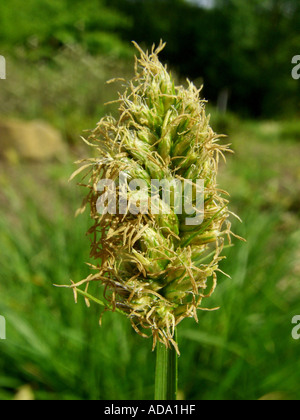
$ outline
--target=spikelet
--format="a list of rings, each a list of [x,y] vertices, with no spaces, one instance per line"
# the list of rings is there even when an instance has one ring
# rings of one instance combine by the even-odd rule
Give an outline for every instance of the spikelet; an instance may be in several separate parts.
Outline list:
[[[218,144],[218,137],[212,130],[205,112],[205,102],[200,99],[200,91],[188,80],[188,88],[176,87],[171,76],[158,59],[158,53],[166,46],[161,42],[157,49],[146,53],[135,44],[141,56],[136,59],[135,76],[126,86],[125,92],[119,96],[119,119],[108,116],[101,120],[86,142],[90,146],[96,147],[97,158],[87,159],[82,167],[73,176],[84,170],[88,193],[80,213],[89,203],[94,224],[88,233],[91,237],[91,257],[96,260],[95,274],[80,282],[71,286],[75,291],[84,294],[87,300],[92,299],[87,293],[89,283],[97,281],[104,285],[104,294],[106,309],[121,312],[129,318],[134,329],[143,336],[147,336],[147,329],[152,334],[154,348],[158,340],[168,347],[172,345],[178,350],[174,337],[174,329],[184,318],[193,317],[197,320],[197,309],[204,309],[201,302],[213,293],[217,283],[218,265],[225,240],[231,236],[228,205],[225,192],[217,188],[216,180],[219,158],[230,146]],[[192,215],[175,213],[175,201],[182,192],[181,185],[185,179],[189,179],[194,189],[198,178],[204,180],[204,221],[199,225],[188,225],[187,220]],[[158,194],[157,199],[161,212],[150,211],[132,214],[132,203],[149,203],[152,179],[170,181],[172,201],[166,215],[166,204]],[[116,214],[99,214],[97,203],[103,192],[98,191],[98,184],[103,178],[116,182]],[[141,179],[145,181],[147,189],[123,191],[118,183],[121,172],[128,180]],[[118,212],[120,202],[125,196],[128,204],[125,213]],[[86,286],[84,293],[79,286]]]

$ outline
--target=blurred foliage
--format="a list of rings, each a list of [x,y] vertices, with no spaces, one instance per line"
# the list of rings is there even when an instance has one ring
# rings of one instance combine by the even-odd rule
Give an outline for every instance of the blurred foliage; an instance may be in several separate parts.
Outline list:
[[[299,114],[300,108],[299,94],[300,86],[291,76],[292,64],[292,57],[297,54],[300,40],[300,4],[298,0],[216,0],[214,8],[202,8],[183,0],[106,0],[106,3],[132,18],[134,25],[118,30],[123,39],[134,39],[138,42],[150,45],[162,38],[169,44],[162,57],[170,62],[180,74],[204,81],[204,96],[208,99],[216,102],[221,91],[226,87],[230,93],[229,105],[231,109],[241,114],[256,116],[266,116]]]
[[[284,140],[288,139],[300,142],[300,121],[298,120],[289,120],[291,121],[287,121],[283,122],[281,132],[281,139]]]
[[[0,39],[1,49],[5,52],[11,52],[11,48],[20,47],[25,48],[28,57],[34,60],[43,58],[48,60],[58,48],[67,44],[79,44],[90,52],[118,57],[126,57],[132,54],[127,42],[123,43],[115,34],[116,30],[126,29],[130,24],[130,20],[125,16],[105,6],[103,0],[91,0],[87,1],[73,0],[45,0],[41,2],[37,0],[28,0],[24,2],[20,0],[11,0],[7,2],[0,2],[0,24],[1,28]]]
[[[298,0],[215,0],[212,7],[200,7],[187,0],[91,0],[84,2],[77,0],[45,0],[41,3],[36,0],[29,0],[25,3],[20,0],[0,3],[0,47],[2,54],[11,55],[20,50],[25,51],[27,58],[34,61],[52,59],[61,47],[78,45],[89,54],[103,55],[120,59],[132,56],[131,40],[150,46],[162,39],[169,44],[161,57],[171,65],[179,75],[192,78],[200,83],[204,82],[204,97],[216,103],[223,89],[229,92],[229,108],[242,115],[265,117],[299,115],[300,107],[300,84],[291,77],[292,66],[291,59],[297,54],[300,40],[300,4]]]
[[[62,48],[53,55],[51,62],[40,61],[33,65],[24,51],[18,51],[15,56],[7,58],[7,64],[9,68],[9,77],[1,86],[0,117],[15,117],[23,119],[43,119],[49,122],[59,129],[69,143],[77,143],[83,130],[93,128],[103,114],[116,112],[117,106],[112,104],[105,107],[105,103],[117,98],[117,91],[121,89],[120,83],[106,84],[106,81],[116,76],[131,77],[131,69],[124,60],[118,60],[107,55],[94,56],[83,49],[78,45],[69,45]]]

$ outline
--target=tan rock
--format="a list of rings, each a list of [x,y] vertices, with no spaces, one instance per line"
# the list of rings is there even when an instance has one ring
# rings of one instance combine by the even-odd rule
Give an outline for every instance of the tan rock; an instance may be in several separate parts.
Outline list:
[[[42,121],[34,121],[28,122],[17,120],[0,120],[0,156],[3,157],[11,156],[13,154],[19,156],[21,160],[47,161],[55,158],[62,159],[66,156],[66,148],[61,133],[47,123]]]

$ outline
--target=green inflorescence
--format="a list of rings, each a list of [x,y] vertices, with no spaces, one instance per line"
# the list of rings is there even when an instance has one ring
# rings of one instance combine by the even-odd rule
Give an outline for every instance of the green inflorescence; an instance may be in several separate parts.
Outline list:
[[[189,80],[187,88],[175,86],[172,77],[158,59],[158,53],[165,47],[161,42],[158,48],[146,53],[137,46],[141,58],[136,58],[135,77],[126,84],[125,92],[119,96],[119,119],[108,116],[101,120],[86,142],[96,148],[96,158],[88,159],[75,175],[84,170],[84,184],[89,190],[81,211],[89,204],[94,225],[89,231],[91,238],[91,257],[97,262],[92,268],[97,272],[84,280],[71,286],[75,293],[80,292],[89,301],[88,288],[91,282],[99,281],[104,287],[105,306],[109,309],[124,313],[130,320],[135,330],[144,337],[149,329],[155,346],[158,340],[168,346],[172,345],[178,350],[174,337],[175,328],[185,317],[194,317],[197,321],[197,309],[209,310],[202,307],[202,300],[212,295],[217,283],[218,266],[226,238],[230,241],[231,236],[227,195],[225,191],[218,189],[216,180],[218,169],[219,157],[229,150],[229,145],[220,145],[205,113],[205,102],[200,99],[200,91]],[[188,179],[195,191],[197,179],[204,180],[204,221],[199,225],[189,225],[188,220],[196,215],[187,214],[184,209],[181,215],[175,212],[176,199],[183,194],[182,183]],[[113,180],[117,186],[116,193],[117,205],[125,194],[128,204],[125,214],[98,214],[97,203],[103,192],[98,191],[98,182],[103,179]],[[150,203],[151,183],[153,179],[170,181],[171,205],[166,204],[158,192],[156,199],[160,212],[151,211],[134,214],[130,211],[131,203]],[[123,191],[118,183],[122,172],[129,180],[140,179],[145,181],[147,189]],[[80,289],[85,284],[85,290]]]

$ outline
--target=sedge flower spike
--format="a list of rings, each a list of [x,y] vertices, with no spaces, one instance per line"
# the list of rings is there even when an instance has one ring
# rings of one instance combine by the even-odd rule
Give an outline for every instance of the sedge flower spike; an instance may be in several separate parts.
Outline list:
[[[88,194],[79,212],[83,212],[89,203],[94,224],[88,232],[91,238],[91,256],[96,262],[92,267],[96,272],[84,280],[71,286],[76,297],[78,292],[85,296],[87,303],[92,300],[105,305],[107,309],[120,312],[127,316],[136,332],[145,337],[153,336],[153,348],[159,340],[168,347],[172,344],[178,353],[178,347],[174,337],[175,327],[187,317],[193,317],[198,321],[197,310],[210,310],[202,307],[203,299],[210,297],[216,287],[218,267],[225,239],[231,237],[227,193],[217,188],[217,177],[219,158],[230,146],[218,144],[218,137],[209,126],[209,118],[205,113],[205,101],[200,99],[200,91],[189,80],[187,88],[175,86],[172,77],[158,59],[158,53],[166,46],[161,42],[158,48],[146,53],[137,45],[140,55],[136,60],[135,77],[126,85],[125,92],[119,95],[119,107],[120,115],[118,119],[108,116],[103,118],[85,142],[89,145],[95,147],[96,157],[84,160],[84,164],[74,175],[85,170],[81,184],[88,188]],[[183,206],[182,212],[175,212],[175,203],[184,193],[183,185],[187,179],[192,187],[192,202],[195,208],[195,192],[197,180],[203,180],[203,200],[201,224],[189,223],[189,218],[195,218],[195,213],[187,212]],[[114,206],[115,212],[99,212],[99,201],[108,193],[109,187],[99,190],[100,180],[113,181],[116,186],[114,194],[116,201]],[[149,204],[153,191],[152,180],[169,182],[170,204],[164,201],[159,187],[156,195],[159,211],[150,206],[147,212],[142,210],[142,204]],[[88,287],[95,282],[100,282],[104,287],[104,302],[88,294]],[[142,180],[146,188],[134,189],[120,185],[121,174],[129,182],[133,180]],[[120,205],[125,199],[127,204],[124,212],[120,212]],[[140,211],[131,211],[134,202]]]

